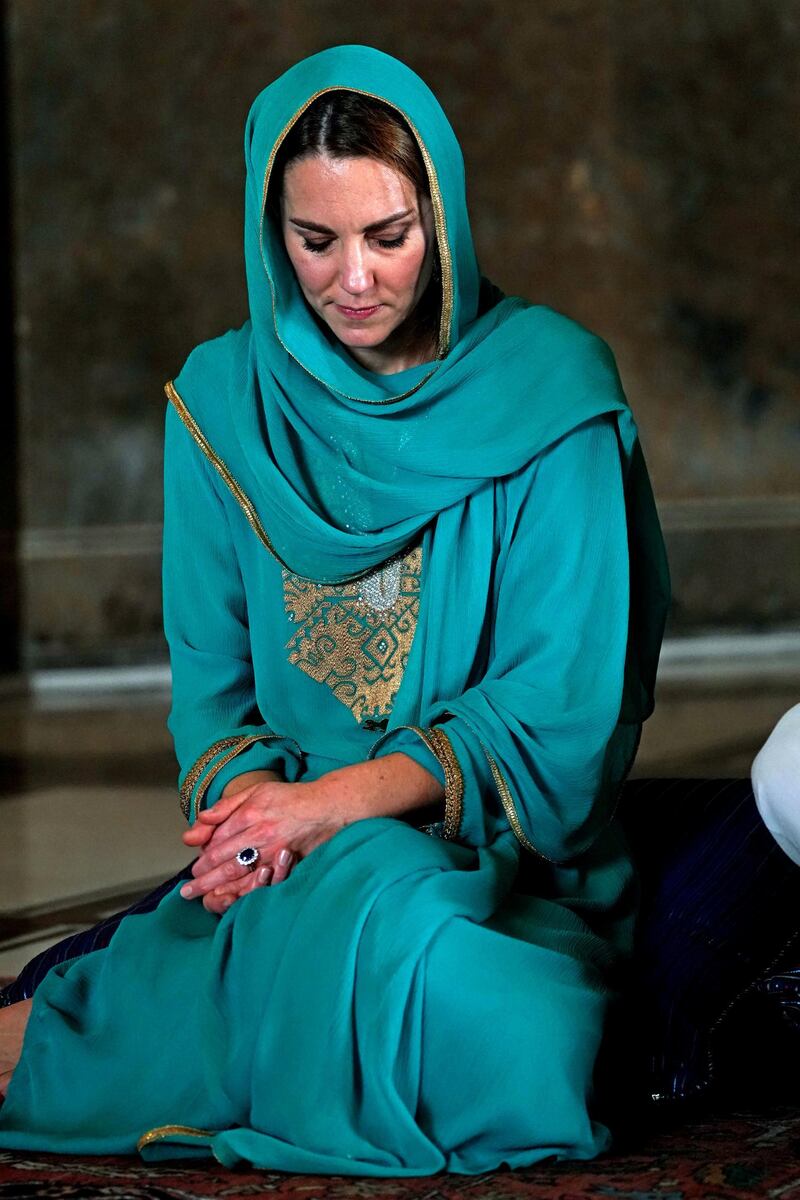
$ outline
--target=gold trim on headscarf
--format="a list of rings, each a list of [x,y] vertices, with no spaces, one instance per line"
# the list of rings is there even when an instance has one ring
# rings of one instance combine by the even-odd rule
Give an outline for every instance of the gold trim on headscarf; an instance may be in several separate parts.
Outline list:
[[[276,550],[261,522],[254,505],[220,457],[215,452],[195,421],[175,387],[173,381],[168,381],[164,386],[164,391],[195,442],[228,487],[244,514],[253,531],[267,550],[285,570],[291,571],[290,567],[281,557]],[[350,580],[357,580],[373,571],[375,567],[368,567],[356,575],[350,576]],[[310,582],[325,583],[322,579]],[[308,577],[297,576],[304,579]]]
[[[380,101],[398,112],[408,125],[416,139],[428,176],[440,264],[442,292],[442,304],[439,327],[437,358],[445,358],[450,346],[450,328],[453,310],[453,279],[452,260],[447,236],[446,215],[435,166],[418,130],[403,109],[378,94],[345,85],[331,85],[316,92],[296,111],[280,132],[272,148],[265,171],[259,222],[259,247],[261,259],[270,285],[275,335],[286,352],[309,375],[325,386],[330,386],[306,367],[286,345],[278,331],[275,290],[264,251],[264,227],[269,181],[278,150],[291,128],[308,107],[321,96],[332,91],[349,91]],[[435,368],[405,393],[380,400],[368,400],[342,393],[348,399],[377,404],[395,402],[413,394],[435,373]]]

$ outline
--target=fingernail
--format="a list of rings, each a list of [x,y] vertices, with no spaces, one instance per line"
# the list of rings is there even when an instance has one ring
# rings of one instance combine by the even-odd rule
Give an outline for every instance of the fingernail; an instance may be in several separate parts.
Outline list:
[[[180,893],[182,897],[187,898],[191,898],[194,894],[194,889],[190,884],[186,884],[180,889]]]
[[[233,897],[226,897],[222,902],[222,908],[226,910],[232,905],[233,901]]]
[[[284,848],[277,854],[277,861],[279,865],[286,866],[290,861],[293,853],[288,849]]]
[[[271,870],[269,867],[265,866],[258,869],[257,874],[257,884],[262,885],[266,882]]]

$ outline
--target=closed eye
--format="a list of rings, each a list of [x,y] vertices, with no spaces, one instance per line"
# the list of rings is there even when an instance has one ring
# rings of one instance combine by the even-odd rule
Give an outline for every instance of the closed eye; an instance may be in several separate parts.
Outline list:
[[[397,248],[403,245],[407,238],[408,230],[406,229],[394,239],[377,239],[378,245],[387,249]]]
[[[384,249],[393,249],[401,247],[407,239],[408,233],[407,229],[393,239],[379,238],[375,239],[378,246]],[[329,248],[332,243],[333,239],[329,239],[322,241],[313,241],[304,237],[303,240],[303,248],[317,254],[323,253]]]

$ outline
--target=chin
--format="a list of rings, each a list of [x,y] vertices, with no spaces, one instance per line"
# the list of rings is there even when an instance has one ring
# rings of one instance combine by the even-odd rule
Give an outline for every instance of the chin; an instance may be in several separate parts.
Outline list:
[[[348,345],[364,347],[374,347],[383,343],[386,339],[388,334],[382,332],[378,333],[365,330],[349,330],[334,331],[339,340]]]
[[[329,324],[332,331],[338,339],[346,345],[371,348],[382,344],[390,335],[393,331],[393,327],[388,328],[384,326],[369,328],[358,326],[352,327],[348,325]]]

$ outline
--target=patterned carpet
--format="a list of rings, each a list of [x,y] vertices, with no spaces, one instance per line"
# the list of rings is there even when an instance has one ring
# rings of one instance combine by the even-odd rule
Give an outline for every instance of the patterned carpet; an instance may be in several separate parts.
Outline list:
[[[649,1135],[642,1143],[588,1163],[546,1164],[516,1172],[505,1170],[481,1176],[443,1175],[413,1179],[370,1179],[347,1177],[294,1176],[269,1172],[227,1171],[213,1163],[147,1165],[137,1160],[122,1158],[63,1159],[53,1156],[0,1152],[0,1200],[67,1198],[74,1200],[200,1200],[222,1197],[232,1200],[266,1196],[296,1200],[350,1200],[355,1197],[378,1197],[384,1200],[522,1200],[701,1200],[792,1200],[800,1194],[800,1109],[783,1106],[767,1113],[737,1112],[692,1121],[684,1126]]]

